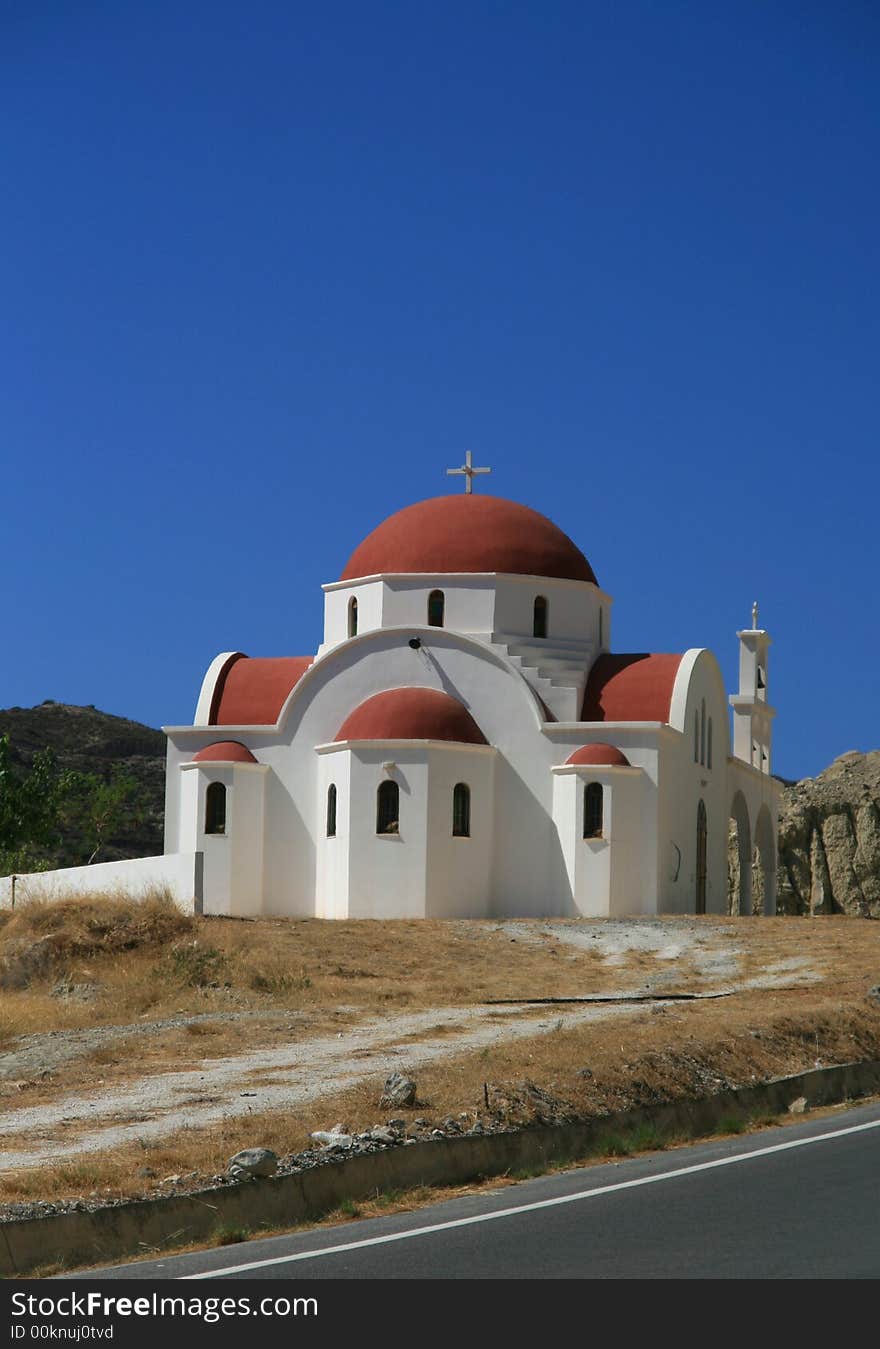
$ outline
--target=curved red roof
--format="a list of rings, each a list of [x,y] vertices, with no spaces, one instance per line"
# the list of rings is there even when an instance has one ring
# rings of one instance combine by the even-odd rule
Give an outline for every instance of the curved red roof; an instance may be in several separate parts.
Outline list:
[[[276,723],[282,707],[291,691],[313,662],[314,657],[252,658],[241,656],[229,664],[219,679],[213,695],[209,725],[267,725]]]
[[[462,703],[444,692],[423,688],[406,687],[388,690],[373,696],[363,702],[346,718],[335,737],[336,741],[361,740],[437,740],[475,744],[487,744],[479,727]]]
[[[239,742],[235,741],[223,741],[214,743],[197,752],[193,757],[193,762],[232,762],[257,763],[256,758],[248,748]]]
[[[416,503],[387,518],[355,549],[341,575],[342,581],[378,574],[413,573],[507,573],[597,582],[588,560],[569,537],[545,516],[519,503],[481,494],[460,494],[434,498]]]
[[[596,743],[589,743],[574,751],[565,762],[570,765],[619,766],[630,766],[629,760],[616,746]]]
[[[682,658],[681,654],[632,653],[619,655],[605,654],[599,656],[592,667],[586,687],[581,720],[590,722],[603,721],[613,722],[639,721],[668,723],[673,686]]]

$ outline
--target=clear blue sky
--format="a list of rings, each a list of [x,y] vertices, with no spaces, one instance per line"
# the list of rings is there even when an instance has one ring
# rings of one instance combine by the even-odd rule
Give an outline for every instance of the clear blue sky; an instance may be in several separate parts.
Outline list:
[[[130,0],[127,4],[0,1],[0,282],[0,398],[4,559],[0,706],[82,702],[158,725],[190,722],[203,670],[220,649],[275,655],[312,653],[321,637],[322,582],[336,579],[350,551],[384,516],[410,502],[461,487],[443,473],[470,448],[494,473],[478,485],[546,512],[577,541],[613,597],[616,650],[713,648],[732,688],[739,628],[756,597],[773,639],[770,698],[778,706],[775,769],[788,777],[816,773],[843,750],[880,746],[878,583],[878,207],[880,9],[866,0],[649,3],[284,3],[280,0]]]

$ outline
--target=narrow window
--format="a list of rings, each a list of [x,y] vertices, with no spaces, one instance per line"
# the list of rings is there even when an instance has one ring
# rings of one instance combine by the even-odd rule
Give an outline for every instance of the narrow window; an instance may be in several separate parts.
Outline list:
[[[453,825],[452,832],[454,837],[470,837],[470,791],[469,786],[463,783],[459,783],[454,787],[453,798]]]
[[[399,791],[398,784],[391,780],[384,780],[380,785],[377,792],[377,819],[376,830],[377,834],[399,834]]]
[[[694,763],[699,763],[699,713],[695,708],[694,717]]]
[[[703,699],[701,706],[700,729],[700,763],[705,766],[706,756],[706,714],[705,699]]]
[[[599,838],[603,837],[603,788],[601,784],[593,782],[586,785],[584,792],[584,818],[583,835],[585,839]]]
[[[327,837],[336,837],[337,790],[335,784],[331,784],[328,789],[327,798],[326,825],[326,833]]]
[[[712,742],[713,738],[712,731],[712,718],[709,717],[708,722],[707,745],[707,768],[712,769]]]
[[[358,605],[356,597],[352,597],[349,602],[348,609],[348,635],[350,638],[357,635],[358,627]]]
[[[539,638],[546,638],[548,626],[548,603],[546,598],[542,596],[537,596],[534,602],[533,621],[533,636]]]
[[[205,834],[226,834],[226,788],[224,784],[219,782],[212,782],[207,786],[205,802]]]
[[[428,600],[428,626],[444,627],[444,620],[445,600],[444,593],[440,590],[433,590],[430,594]]]

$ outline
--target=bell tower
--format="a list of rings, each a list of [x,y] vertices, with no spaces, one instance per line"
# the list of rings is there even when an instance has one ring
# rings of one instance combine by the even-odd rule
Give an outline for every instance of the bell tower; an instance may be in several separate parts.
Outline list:
[[[733,755],[768,775],[771,771],[772,722],[776,711],[768,704],[768,650],[771,640],[767,631],[758,627],[758,605],[756,601],[752,608],[752,627],[736,632],[740,643],[739,656],[739,690],[728,699],[733,710]]]

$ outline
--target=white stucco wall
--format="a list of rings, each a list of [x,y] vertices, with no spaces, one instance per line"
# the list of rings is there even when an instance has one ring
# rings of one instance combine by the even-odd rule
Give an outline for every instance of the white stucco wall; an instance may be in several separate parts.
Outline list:
[[[181,821],[178,833],[197,844],[204,857],[205,913],[216,914],[256,915],[263,911],[264,822],[264,802],[267,768],[258,764],[212,762],[184,763],[180,769]],[[209,784],[219,782],[226,788],[225,833],[205,833],[206,794]]]
[[[15,906],[30,899],[53,901],[87,895],[97,895],[140,899],[157,891],[167,891],[178,906],[186,912],[200,911],[203,889],[201,852],[191,852],[129,860],[124,860],[22,875],[15,879]],[[10,908],[12,903],[12,877],[0,877],[0,908]]]
[[[726,695],[720,668],[710,650],[692,649],[683,658],[673,692],[670,721],[681,734],[663,739],[658,778],[658,832],[659,912],[695,913],[697,874],[697,824],[699,801],[704,801],[707,817],[707,868],[706,913],[727,913],[728,831],[729,797],[727,775],[729,733]],[[708,724],[712,722],[712,764],[708,764]],[[704,703],[706,727],[705,744],[702,729]]]
[[[541,595],[548,601],[548,643],[587,643],[591,651],[599,649],[599,608],[603,608],[602,649],[609,649],[612,598],[591,583],[560,579],[500,574],[446,574],[442,575],[390,575],[351,582],[335,582],[324,586],[325,604],[324,638],[319,655],[348,638],[348,607],[352,596],[358,599],[358,633],[402,625],[428,625],[428,598],[435,589],[444,593],[444,628],[488,641],[501,641],[533,637],[534,600]]]
[[[484,748],[462,748],[451,746],[438,746],[429,752],[429,798],[428,805],[426,918],[483,917],[490,913],[492,898],[493,833],[497,827],[494,794],[495,751]],[[470,788],[470,836],[453,837],[453,792],[457,783],[463,783]]]

